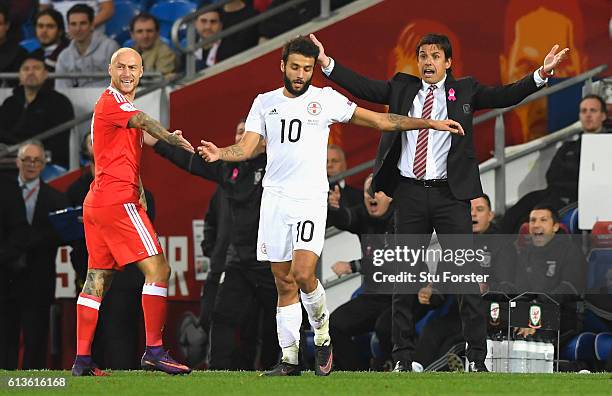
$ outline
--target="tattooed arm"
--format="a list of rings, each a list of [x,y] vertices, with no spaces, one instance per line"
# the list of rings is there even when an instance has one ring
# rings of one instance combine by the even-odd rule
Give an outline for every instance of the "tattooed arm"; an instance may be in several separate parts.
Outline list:
[[[359,107],[357,107],[350,122],[357,125],[364,126],[391,132],[423,129],[425,128],[442,131],[448,131],[455,134],[464,135],[463,129],[458,122],[451,120],[434,120],[408,117],[390,113],[379,113]]]
[[[197,147],[198,154],[208,162],[213,162],[219,160],[231,162],[237,162],[247,160],[262,152],[263,143],[262,142],[263,138],[260,134],[253,132],[246,132],[241,141],[231,146],[219,148],[211,142],[201,140],[202,146]]]
[[[139,112],[130,118],[128,125],[129,128],[138,128],[143,130],[154,138],[164,141],[172,145],[180,147],[193,153],[195,148],[182,136],[182,132],[178,130],[171,133],[164,128],[160,123],[143,112]]]

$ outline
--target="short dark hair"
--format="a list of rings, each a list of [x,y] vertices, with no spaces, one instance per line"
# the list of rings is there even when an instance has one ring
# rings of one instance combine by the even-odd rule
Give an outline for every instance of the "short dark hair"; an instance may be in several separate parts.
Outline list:
[[[607,107],[606,103],[602,97],[596,94],[590,94],[586,95],[580,100],[579,105],[581,105],[583,101],[584,101],[588,99],[593,99],[597,100],[600,104],[601,108],[601,111],[607,114]]]
[[[538,210],[546,210],[550,212],[554,223],[556,224],[560,223],[560,218],[558,212],[551,204],[547,203],[539,203],[533,207],[531,211]]]
[[[43,63],[44,66],[45,62],[44,53],[43,51],[33,51],[27,54],[26,54],[21,63],[20,67],[28,60],[32,59]]]
[[[284,63],[286,63],[290,54],[294,54],[294,53],[302,55],[306,57],[317,59],[319,55],[319,48],[314,44],[310,38],[303,36],[299,36],[289,41],[283,46],[282,53],[282,58]]]
[[[5,24],[6,23],[10,23],[10,13],[8,8],[4,3],[0,3],[0,14],[4,15]]]
[[[134,30],[135,23],[138,21],[147,21],[151,20],[154,22],[155,28],[155,29],[158,33],[160,29],[159,21],[152,14],[145,12],[141,12],[141,13],[135,16],[130,22],[130,32],[133,32]]]
[[[48,8],[37,13],[34,18],[34,24],[36,24],[37,23],[39,18],[43,16],[48,16],[52,18],[56,24],[59,30],[64,31],[65,31],[64,19],[63,18],[62,14],[56,10],[52,8]]]
[[[452,58],[452,47],[449,39],[446,35],[434,33],[428,33],[421,38],[417,45],[415,51],[418,59],[420,48],[424,45],[436,45],[440,47],[443,51],[447,59]]]
[[[73,6],[69,9],[67,13],[66,19],[69,23],[70,16],[73,14],[80,13],[86,14],[90,23],[92,23],[94,19],[94,9],[88,5],[86,4],[80,3]]]
[[[486,202],[488,206],[489,210],[492,210],[490,197],[485,193],[484,193],[478,198],[483,198]]]

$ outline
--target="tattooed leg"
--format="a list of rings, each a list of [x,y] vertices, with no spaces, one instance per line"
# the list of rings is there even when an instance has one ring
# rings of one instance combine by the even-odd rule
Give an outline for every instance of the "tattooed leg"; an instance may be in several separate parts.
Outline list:
[[[112,282],[114,271],[110,270],[88,269],[85,283],[83,287],[83,293],[96,297],[103,298],[106,293],[109,289]]]

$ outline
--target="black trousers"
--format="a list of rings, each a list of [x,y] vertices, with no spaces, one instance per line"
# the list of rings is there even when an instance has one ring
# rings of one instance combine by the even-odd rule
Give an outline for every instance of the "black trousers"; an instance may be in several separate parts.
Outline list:
[[[139,343],[139,332],[140,326],[143,322],[142,305],[142,288],[144,281],[144,276],[136,266],[132,264],[127,266],[125,270],[115,272],[110,289],[105,295],[100,308],[98,322],[92,346],[92,357],[99,366],[110,369],[124,370],[139,369],[142,347]]]
[[[396,230],[396,234],[412,234],[419,240],[411,241],[417,246],[428,246],[433,230],[436,231],[443,249],[452,248],[452,242],[445,240],[444,235],[459,234],[472,235],[471,205],[469,200],[458,200],[452,194],[448,186],[425,187],[402,180],[394,194]],[[418,300],[416,294],[394,294],[392,304],[392,322],[393,360],[413,361],[416,339],[415,328]],[[469,361],[484,361],[486,354],[486,323],[485,306],[475,284],[474,294],[465,294],[457,296],[460,310],[464,338],[468,344],[466,353]],[[427,271],[427,265],[422,261],[416,264],[418,272]]]
[[[370,368],[369,361],[362,356],[359,352],[359,348],[352,337],[361,335],[376,330],[383,314],[391,305],[391,295],[362,294],[342,305],[332,312],[330,318],[330,335],[333,343],[334,351],[334,368],[347,371],[365,371]],[[381,344],[384,344],[384,340],[381,340]],[[381,324],[383,328],[388,327]],[[389,320],[388,315],[385,319]]]
[[[269,268],[255,268],[227,266],[221,280],[212,317],[210,340],[211,345],[210,362],[210,369],[224,370],[253,369],[253,361],[245,361],[244,356],[254,356],[253,348],[258,342],[258,334],[261,334],[261,353],[259,360],[262,369],[267,369],[272,367],[277,363],[280,350],[277,338],[276,319],[277,293],[273,275]]]
[[[14,370],[18,368],[19,342],[21,332],[23,332],[24,347],[22,369],[47,369],[47,353],[50,311],[51,303],[37,303],[29,301],[13,301],[1,305],[0,310],[4,322],[0,334],[0,369]]]

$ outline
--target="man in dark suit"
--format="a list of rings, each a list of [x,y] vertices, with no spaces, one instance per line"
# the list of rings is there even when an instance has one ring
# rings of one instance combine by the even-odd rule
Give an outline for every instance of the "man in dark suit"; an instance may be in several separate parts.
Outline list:
[[[322,44],[310,35],[320,49],[318,61],[329,78],[359,98],[389,106],[389,112],[414,117],[437,119],[451,118],[462,124],[466,136],[442,134],[438,131],[426,129],[382,134],[374,168],[373,191],[383,191],[394,199],[396,206],[396,233],[421,235],[415,246],[427,245],[434,229],[444,243],[444,234],[472,234],[469,200],[482,195],[478,166],[474,153],[472,120],[474,111],[486,108],[502,108],[516,104],[543,86],[555,67],[566,55],[568,49],[557,52],[558,46],[554,46],[539,69],[516,82],[502,87],[487,87],[470,77],[457,80],[451,74],[452,48],[447,36],[427,33],[416,46],[419,77],[398,72],[390,81],[377,81],[361,76],[336,62],[325,54]],[[459,296],[464,335],[468,344],[467,353],[472,371],[486,371],[484,360],[486,356],[486,325],[482,301],[478,292],[478,285],[473,285],[473,292]],[[411,371],[415,341],[414,313],[417,297],[413,294],[396,294],[393,298],[393,353],[397,371]],[[422,261],[417,267],[417,272],[428,271]]]
[[[55,260],[58,246],[63,243],[49,221],[48,213],[68,207],[68,202],[64,195],[46,184],[40,178],[40,174],[46,163],[43,144],[38,141],[28,141],[19,148],[17,160],[19,175],[16,181],[20,191],[17,198],[22,200],[18,205],[25,210],[25,217],[30,225],[24,266],[10,274],[7,293],[10,307],[3,321],[7,327],[5,338],[1,344],[7,345],[9,349],[0,352],[6,355],[7,368],[16,368],[17,364],[20,331],[24,333],[23,369],[46,369],[46,358],[50,311],[50,307],[55,297],[56,271]]]

